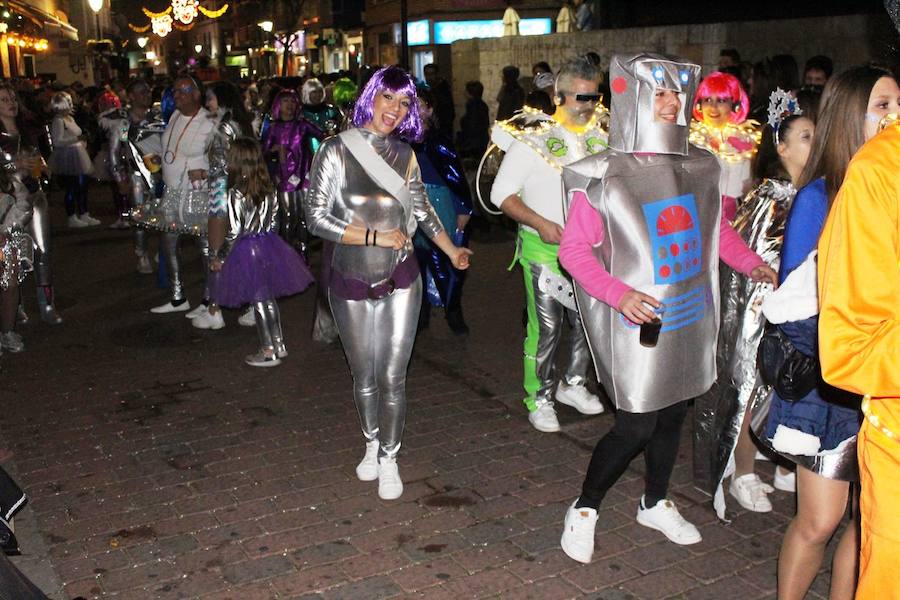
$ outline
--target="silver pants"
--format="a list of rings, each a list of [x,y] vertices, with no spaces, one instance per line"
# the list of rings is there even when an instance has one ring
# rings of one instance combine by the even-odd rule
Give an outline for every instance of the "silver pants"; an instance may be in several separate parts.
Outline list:
[[[160,242],[166,257],[171,289],[171,300],[176,303],[185,299],[181,267],[179,241],[183,234],[164,232]],[[205,236],[193,237],[200,250],[204,273],[204,298],[209,299],[209,273],[208,240]]]
[[[523,268],[527,265],[525,272],[525,283],[530,289],[530,296],[534,302],[526,302],[528,321],[526,338],[524,346],[524,387],[527,394],[525,401],[526,407],[531,411],[536,410],[536,403],[551,400],[556,381],[554,363],[567,315],[571,326],[571,346],[564,378],[565,382],[570,385],[583,384],[591,362],[591,356],[579,313],[564,306],[555,299],[539,289],[538,283],[542,268],[540,263],[522,260]]]
[[[280,356],[286,353],[280,318],[280,314],[276,300],[269,300],[265,302],[260,302],[253,304],[256,324],[261,349],[270,348],[274,349],[276,356]]]
[[[414,342],[421,303],[422,285],[420,277],[409,288],[400,290],[382,299],[356,301],[339,298],[329,292],[328,297],[354,383],[354,395],[363,433],[367,441],[378,440],[380,444],[379,456],[396,457],[400,447],[406,412],[406,396],[405,387],[407,370]]]
[[[279,226],[279,234],[284,241],[300,252],[305,255],[307,251],[309,236],[305,221],[305,213],[303,209],[304,194],[302,190],[288,192],[277,192],[281,211]]]
[[[35,285],[40,286],[52,286],[50,263],[50,220],[46,195],[39,191],[29,197],[32,207],[32,216],[29,226],[29,232],[35,242],[35,259],[34,263]]]

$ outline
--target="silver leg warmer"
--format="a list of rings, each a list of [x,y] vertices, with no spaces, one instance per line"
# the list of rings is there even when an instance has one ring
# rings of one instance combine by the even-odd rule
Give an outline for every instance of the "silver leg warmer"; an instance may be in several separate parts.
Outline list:
[[[173,302],[179,302],[184,299],[184,293],[180,267],[179,242],[180,235],[176,233],[167,232],[162,234],[160,242],[166,258],[171,289],[171,298]]]
[[[421,304],[422,285],[420,277],[410,288],[396,291],[391,295],[379,300],[352,301],[338,298],[329,292],[329,300],[354,382],[354,396],[364,434],[367,440],[379,439],[381,456],[395,457],[400,447],[406,412],[406,374],[415,338],[418,316]]]
[[[307,251],[309,236],[305,221],[305,214],[303,208],[304,192],[299,190],[291,192],[279,192],[278,194],[281,211],[281,216],[279,226],[279,234],[287,243],[305,255]]]
[[[35,243],[35,262],[34,266],[35,282],[36,286],[48,286],[52,285],[50,262],[50,221],[46,195],[41,190],[29,196],[32,207],[32,218],[30,224],[30,233]]]
[[[260,344],[260,350],[269,348],[275,349],[275,341],[273,333],[274,328],[268,302],[259,302],[253,304],[256,326]],[[280,320],[278,326],[280,336]]]

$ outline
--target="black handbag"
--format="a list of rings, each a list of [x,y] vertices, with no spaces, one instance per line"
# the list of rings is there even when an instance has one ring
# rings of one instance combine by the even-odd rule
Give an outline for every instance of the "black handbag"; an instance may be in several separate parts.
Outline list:
[[[787,400],[797,400],[804,397],[815,388],[820,377],[819,363],[816,357],[807,356],[797,350],[786,335],[776,326],[769,324],[766,328],[759,345],[757,363],[761,378],[765,384],[770,385],[781,398]]]

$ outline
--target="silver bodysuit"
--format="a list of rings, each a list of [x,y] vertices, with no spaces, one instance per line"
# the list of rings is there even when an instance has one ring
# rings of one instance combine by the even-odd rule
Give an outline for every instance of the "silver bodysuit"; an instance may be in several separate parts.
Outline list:
[[[347,278],[357,279],[372,285],[388,280],[396,266],[412,253],[411,241],[401,250],[340,243],[349,224],[374,230],[385,231],[399,228],[412,238],[418,224],[431,239],[444,230],[427,199],[415,155],[409,145],[395,137],[382,137],[366,129],[359,129],[365,140],[407,183],[410,199],[408,207],[379,186],[350,152],[338,135],[326,140],[314,158],[306,201],[307,222],[311,233],[335,245],[329,268]],[[399,449],[406,413],[405,378],[414,340],[422,292],[421,279],[417,278],[413,284],[379,299],[347,300],[329,290],[328,297],[354,381],[354,395],[365,439],[380,441],[379,455],[394,457]]]

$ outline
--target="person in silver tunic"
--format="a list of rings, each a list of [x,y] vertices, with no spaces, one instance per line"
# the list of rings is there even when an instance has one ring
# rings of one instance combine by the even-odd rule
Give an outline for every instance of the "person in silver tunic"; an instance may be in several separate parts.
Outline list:
[[[697,487],[713,495],[713,504],[719,518],[725,519],[725,498],[721,482],[730,475],[729,493],[746,509],[755,512],[770,512],[773,506],[766,495],[774,489],[760,480],[754,469],[757,447],[750,436],[747,409],[757,397],[767,395],[771,389],[760,381],[757,366],[757,352],[766,322],[761,309],[762,303],[772,290],[771,286],[751,280],[725,267],[720,278],[722,312],[717,351],[717,382],[708,392],[696,400],[694,414],[694,479]],[[769,110],[769,120],[762,133],[762,142],[754,164],[755,177],[762,182],[744,198],[737,210],[733,227],[749,246],[775,270],[779,268],[785,221],[796,191],[794,186],[808,158],[815,126],[811,120],[803,115],[793,94],[780,91],[773,92]]]
[[[310,233],[325,240],[323,281],[354,381],[354,396],[366,442],[366,455],[356,470],[360,481],[379,479],[378,494],[383,499],[398,499],[403,489],[396,460],[400,446],[406,411],[405,379],[413,345],[421,303],[422,285],[411,241],[417,225],[448,255],[456,269],[467,269],[471,250],[454,246],[427,200],[414,152],[404,140],[418,141],[422,136],[415,86],[409,74],[396,67],[385,67],[374,74],[355,105],[352,128],[325,141],[313,161],[305,207]]]
[[[690,400],[708,390],[715,378],[715,345],[718,327],[718,259],[756,280],[776,281],[776,274],[760,257],[748,249],[723,217],[718,187],[719,165],[712,154],[688,144],[691,103],[701,67],[662,54],[614,55],[611,66],[612,113],[608,149],[563,169],[563,182],[570,202],[559,254],[562,264],[576,280],[576,296],[599,379],[617,408],[615,426],[595,446],[580,495],[567,512],[560,546],[574,561],[591,562],[598,509],[604,497],[638,454],[643,452],[646,463],[645,491],[637,510],[637,523],[662,532],[672,542],[684,545],[701,542],[699,530],[683,518],[667,496],[669,481],[677,459],[681,428]]]

